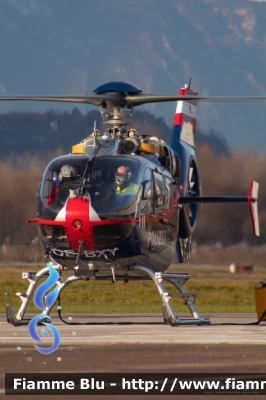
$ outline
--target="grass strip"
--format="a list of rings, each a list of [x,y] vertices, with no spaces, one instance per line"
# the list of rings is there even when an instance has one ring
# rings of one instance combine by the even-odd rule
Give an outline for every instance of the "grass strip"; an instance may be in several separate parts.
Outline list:
[[[63,314],[84,313],[156,313],[161,312],[162,308],[161,300],[155,284],[151,281],[134,282],[114,284],[110,282],[96,281],[81,281],[83,280],[72,283],[61,293],[61,303]],[[199,271],[192,270],[192,277],[185,285],[187,291],[199,293],[195,303],[200,312],[206,313],[213,312],[256,312],[254,291],[255,285],[263,279],[255,275],[254,277],[249,274],[236,275],[216,274],[212,271],[209,273],[203,272],[199,268]],[[16,292],[26,292],[28,285],[28,280],[21,280],[21,275],[22,269],[5,267],[0,269],[0,287],[2,295],[0,299],[0,313],[5,313],[5,292],[9,293],[15,313],[21,305],[20,299],[16,296]],[[189,311],[182,298],[175,297],[171,301],[176,313]],[[27,311],[31,313],[39,313],[39,309],[37,309],[31,301]],[[177,291],[173,286],[165,282],[165,288],[170,292]],[[55,306],[52,312],[56,312]]]

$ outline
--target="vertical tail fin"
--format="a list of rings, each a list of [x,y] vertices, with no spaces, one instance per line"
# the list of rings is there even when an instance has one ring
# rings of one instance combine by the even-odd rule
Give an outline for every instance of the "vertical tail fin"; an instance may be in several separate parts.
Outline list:
[[[178,101],[177,104],[173,127],[171,142],[171,147],[178,155],[182,165],[179,182],[179,190],[180,196],[190,196],[201,195],[201,188],[195,154],[196,113],[196,108],[197,104],[196,100],[187,100],[185,101]],[[176,252],[179,262],[183,262],[191,257],[191,240],[193,232],[195,228],[200,209],[197,204],[196,207],[190,205],[189,207],[183,207],[179,213],[179,227],[178,236],[176,244]],[[198,93],[194,91],[190,90],[190,85],[185,85],[185,87],[180,89],[179,96],[192,95],[196,96]]]
[[[196,112],[197,104],[196,100],[186,101],[178,101],[175,114],[171,142],[171,146],[173,150],[179,153],[179,146],[181,141],[186,143],[194,148],[195,146],[196,119]],[[185,85],[185,87],[180,89],[179,94],[180,96],[185,95],[197,95],[198,93],[189,89],[188,85]]]

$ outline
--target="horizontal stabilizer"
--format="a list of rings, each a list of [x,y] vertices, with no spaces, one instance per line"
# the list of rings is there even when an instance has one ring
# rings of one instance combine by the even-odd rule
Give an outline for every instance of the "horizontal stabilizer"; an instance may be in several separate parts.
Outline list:
[[[258,211],[258,203],[257,201],[259,185],[257,182],[253,181],[250,184],[249,190],[247,196],[184,196],[179,198],[179,204],[193,204],[216,203],[248,203],[250,211],[252,221],[253,231],[256,236],[260,236],[259,224]]]

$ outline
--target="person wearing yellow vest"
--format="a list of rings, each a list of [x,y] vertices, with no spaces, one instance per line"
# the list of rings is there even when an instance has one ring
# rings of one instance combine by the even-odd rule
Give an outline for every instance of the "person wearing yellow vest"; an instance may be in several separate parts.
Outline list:
[[[117,170],[115,176],[115,181],[117,185],[116,190],[116,194],[132,193],[136,194],[138,191],[138,187],[139,186],[134,183],[129,181],[130,177],[130,172],[128,167],[124,166],[120,166]]]

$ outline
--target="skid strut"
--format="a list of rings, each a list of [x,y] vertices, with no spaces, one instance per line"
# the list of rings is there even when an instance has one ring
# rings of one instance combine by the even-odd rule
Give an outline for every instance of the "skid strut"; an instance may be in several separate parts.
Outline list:
[[[178,325],[197,325],[210,324],[210,319],[201,317],[199,312],[194,304],[197,294],[198,293],[188,293],[183,286],[190,277],[190,274],[180,273],[155,272],[149,268],[145,267],[146,266],[135,265],[133,269],[146,272],[149,277],[154,281],[161,297],[163,305],[163,317],[166,323],[173,326]],[[182,296],[191,313],[194,318],[185,318],[181,319],[177,317],[170,303],[170,299],[174,296]],[[170,293],[166,291],[164,287],[162,281],[165,280],[172,284],[178,289],[179,293]]]
[[[6,292],[6,315],[7,321],[15,326],[22,325],[28,325],[31,319],[25,319],[24,316],[30,300],[32,296],[37,284],[40,279],[44,278],[48,278],[49,274],[49,269],[48,265],[53,266],[52,267],[57,270],[62,270],[61,265],[56,264],[52,262],[48,262],[50,263],[45,267],[36,273],[32,272],[22,272],[22,279],[28,279],[30,284],[26,293],[17,292],[16,295],[20,297],[22,303],[19,310],[15,316],[10,299]],[[56,283],[58,287],[58,296],[67,285],[74,281],[78,280],[79,278],[75,276],[71,276],[65,280],[60,276]],[[53,306],[53,305],[41,313],[45,315],[43,321],[45,321],[45,317],[49,314]],[[50,322],[50,320],[47,321]]]

